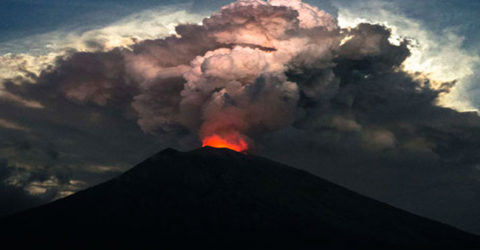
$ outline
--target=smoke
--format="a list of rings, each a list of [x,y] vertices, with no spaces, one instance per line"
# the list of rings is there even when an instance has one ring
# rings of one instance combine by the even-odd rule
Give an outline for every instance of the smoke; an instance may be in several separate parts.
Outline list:
[[[329,102],[337,94],[340,82],[334,71],[339,57],[357,60],[367,57],[376,57],[383,60],[382,54],[399,57],[396,61],[388,58],[387,66],[391,70],[399,65],[408,54],[405,44],[394,46],[388,42],[390,32],[381,26],[363,25],[351,30],[343,30],[338,27],[334,18],[326,13],[299,1],[239,1],[223,7],[221,11],[204,20],[201,26],[195,25],[190,28],[189,36],[197,32],[201,34],[201,39],[195,39],[196,53],[186,53],[191,56],[180,62],[167,62],[162,58],[185,58],[174,49],[181,46],[183,52],[191,50],[191,39],[179,30],[180,38],[173,43],[163,44],[169,40],[161,41],[163,46],[156,46],[154,50],[161,50],[168,46],[168,52],[173,55],[161,55],[147,61],[144,56],[132,55],[129,64],[144,82],[142,86],[148,86],[144,94],[135,97],[134,107],[140,116],[140,125],[146,132],[153,132],[156,128],[167,132],[169,127],[178,125],[204,138],[215,134],[219,135],[238,134],[252,144],[251,136],[287,126],[302,118],[307,110],[304,104],[323,103]],[[177,81],[177,87],[164,88],[174,82],[164,83],[159,79],[166,79],[165,73],[169,78],[178,77],[186,82]],[[171,67],[154,68],[167,63]],[[344,39],[348,37],[355,37],[348,41]],[[164,60],[158,62],[158,57]],[[170,97],[157,98],[166,95]]]
[[[175,27],[178,23],[193,22],[199,22],[205,14],[190,12],[191,4],[166,5],[152,8],[129,15],[115,22],[104,25],[89,25],[82,23],[82,27],[69,27],[45,33],[0,42],[0,100],[4,99],[19,105],[35,108],[43,108],[41,104],[14,95],[4,90],[3,82],[7,80],[16,83],[23,81],[28,81],[35,83],[39,74],[43,71],[55,66],[57,58],[68,57],[73,53],[82,52],[92,52],[107,51],[117,48],[123,48],[128,49],[138,41],[169,36],[175,33]]]
[[[353,28],[342,29],[337,24],[336,19],[323,11],[300,1],[252,1],[232,2],[198,24],[183,24],[176,27],[176,34],[163,39],[138,42],[127,48],[117,48],[103,52],[77,52],[65,57],[59,57],[55,67],[43,71],[32,89],[48,89],[48,95],[61,95],[74,102],[87,103],[103,106],[122,107],[129,112],[133,112],[141,129],[148,133],[157,134],[198,135],[200,139],[215,135],[227,137],[233,133],[253,145],[255,138],[267,132],[293,125],[300,127],[329,126],[343,130],[353,129],[364,133],[368,144],[380,144],[379,149],[394,145],[395,135],[384,127],[379,130],[370,127],[383,127],[377,124],[360,124],[355,110],[362,106],[368,108],[372,99],[363,100],[363,95],[380,99],[388,96],[380,96],[382,89],[403,91],[401,84],[409,90],[415,99],[418,95],[427,96],[422,102],[434,102],[437,95],[449,89],[433,90],[427,80],[416,80],[399,66],[410,56],[407,40],[392,45],[390,29],[380,25],[360,24]],[[35,100],[37,94],[31,91],[23,92],[11,84],[10,92]],[[377,86],[379,80],[384,78],[403,78],[407,83],[387,83]]]
[[[174,89],[180,92],[167,94],[179,97],[167,106],[173,107],[166,112],[157,112],[152,105],[142,105],[141,102],[159,102],[146,98],[146,93],[135,99],[134,107],[140,115],[140,124],[143,129],[149,132],[157,128],[165,129],[165,125],[180,125],[204,138],[215,134],[223,136],[234,133],[251,142],[248,133],[254,131],[270,130],[287,125],[293,122],[299,95],[298,85],[288,80],[285,72],[291,59],[307,51],[311,53],[326,53],[331,45],[315,44],[312,37],[306,31],[314,28],[333,37],[338,31],[334,18],[324,12],[302,2],[288,1],[239,1],[223,7],[221,11],[204,20],[203,25],[191,26],[188,35],[179,28],[180,39],[174,43],[173,50],[181,45],[183,51],[193,45],[197,50],[180,62],[156,62],[155,65],[170,64],[168,68],[157,69],[151,74],[152,66],[148,66],[148,70],[139,70],[139,65],[144,69],[146,65],[152,65],[143,58],[136,55],[132,56],[131,65],[142,78],[150,82],[153,77],[159,78],[174,77],[181,77],[186,81],[178,88]],[[148,61],[154,61],[160,58],[181,58],[185,57],[169,48],[170,56],[162,56]],[[195,32],[200,32],[202,39],[195,39],[195,45],[190,37]],[[149,88],[159,85],[149,83]],[[147,94],[151,96],[150,88]]]

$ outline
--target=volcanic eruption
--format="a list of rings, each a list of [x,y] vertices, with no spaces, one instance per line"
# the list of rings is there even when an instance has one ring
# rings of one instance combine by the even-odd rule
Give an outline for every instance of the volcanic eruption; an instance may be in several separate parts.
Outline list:
[[[131,46],[131,50],[119,49],[100,53],[75,53],[59,62],[57,67],[42,74],[34,88],[43,88],[43,82],[59,85],[48,87],[77,102],[93,103],[105,107],[119,105],[126,108],[128,114],[133,114],[143,132],[166,137],[171,136],[179,145],[186,140],[191,148],[198,145],[228,148],[237,151],[245,151],[252,148],[265,135],[289,128],[307,131],[326,131],[339,134],[328,138],[348,137],[361,147],[380,149],[396,144],[394,129],[404,129],[400,125],[374,117],[377,108],[391,106],[393,110],[399,108],[382,99],[396,100],[408,96],[408,100],[419,99],[415,102],[399,101],[395,103],[418,103],[431,105],[436,97],[447,90],[433,90],[427,79],[423,82],[402,71],[402,64],[409,55],[408,43],[405,39],[395,44],[390,42],[391,34],[389,29],[381,25],[361,24],[352,28],[340,28],[332,15],[301,1],[272,0],[268,1],[241,0],[225,6],[199,24],[179,24],[176,28],[176,35],[156,40],[139,42]],[[84,65],[97,65],[93,73]],[[372,100],[382,101],[382,105],[375,105]],[[413,139],[420,136],[412,134]]]
[[[22,84],[6,84],[5,88],[12,93],[45,104],[45,120],[54,124],[68,122],[69,126],[78,126],[79,130],[95,130],[97,134],[106,134],[128,146],[137,144],[113,133],[101,133],[112,125],[110,118],[134,120],[143,131],[152,135],[153,140],[182,149],[192,149],[200,146],[232,149],[241,153],[258,147],[261,154],[292,163],[299,162],[306,168],[335,177],[343,185],[368,186],[366,193],[372,190],[394,191],[389,197],[404,197],[402,186],[416,180],[415,190],[431,185],[435,191],[439,184],[451,191],[443,182],[443,176],[450,176],[450,165],[457,169],[471,180],[469,168],[475,168],[479,162],[478,145],[480,122],[477,114],[461,113],[437,105],[439,96],[446,94],[454,83],[437,84],[428,79],[428,72],[415,74],[406,71],[403,64],[410,55],[410,40],[395,37],[387,26],[369,23],[361,23],[354,27],[340,27],[334,17],[315,7],[297,0],[241,0],[225,6],[199,23],[179,24],[174,35],[152,40],[137,40],[127,48],[87,52],[72,52],[56,61],[55,65],[40,74],[33,85],[29,81]],[[84,137],[85,133],[68,139],[55,141],[55,145],[67,145]],[[78,123],[70,118],[70,110],[64,104],[84,112],[78,116]],[[92,150],[84,153],[96,162],[99,151]],[[61,158],[69,154],[68,164],[78,157],[71,153],[61,153]],[[49,129],[40,139],[52,140]],[[116,160],[119,151],[115,148],[110,155]],[[322,167],[310,166],[312,162],[326,164]],[[415,180],[411,180],[412,170],[418,171]],[[12,112],[12,116],[17,117],[23,112]],[[423,193],[417,197],[427,197],[429,193]],[[40,115],[36,113],[31,116],[39,119]],[[382,193],[375,197],[388,197]]]
[[[206,147],[207,146],[217,148],[225,148],[233,150],[239,152],[244,152],[248,150],[248,145],[246,141],[237,133],[230,133],[232,134],[220,135],[215,134],[210,136],[205,137],[202,141],[202,147]]]

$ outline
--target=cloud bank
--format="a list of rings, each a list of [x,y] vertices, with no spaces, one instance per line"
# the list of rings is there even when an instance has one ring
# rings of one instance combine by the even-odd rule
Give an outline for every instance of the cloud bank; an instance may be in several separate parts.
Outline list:
[[[438,101],[440,105],[463,111],[478,111],[478,108],[468,91],[475,84],[474,74],[480,67],[480,57],[477,50],[463,46],[465,37],[456,32],[457,28],[447,21],[442,22],[436,21],[435,25],[441,25],[440,29],[432,30],[425,24],[402,13],[396,3],[371,0],[358,3],[336,2],[339,11],[338,16],[340,26],[344,27],[355,26],[360,23],[364,22],[382,24],[392,29],[392,42],[397,41],[403,37],[409,39],[409,49],[412,55],[403,62],[404,70],[411,73],[419,72],[427,75],[429,79],[440,83],[448,81],[455,81],[456,83],[448,93],[444,93]],[[431,7],[425,2],[426,7]]]

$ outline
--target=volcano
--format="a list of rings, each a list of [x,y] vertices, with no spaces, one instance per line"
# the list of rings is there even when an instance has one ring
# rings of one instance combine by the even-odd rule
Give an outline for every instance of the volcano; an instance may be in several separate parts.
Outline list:
[[[114,179],[43,206],[22,212],[3,219],[0,223],[2,245],[11,245],[19,249],[33,248],[38,249],[197,249],[397,249],[468,249],[480,246],[479,238],[441,223],[417,216],[363,196],[303,171],[257,156],[239,153],[231,150],[206,147],[188,152],[180,152],[173,149],[167,149],[153,156]]]

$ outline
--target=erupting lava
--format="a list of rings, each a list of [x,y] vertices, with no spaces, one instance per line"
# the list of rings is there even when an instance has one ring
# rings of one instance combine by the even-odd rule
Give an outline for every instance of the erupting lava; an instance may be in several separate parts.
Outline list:
[[[226,148],[239,152],[246,152],[248,148],[248,144],[247,143],[241,136],[237,134],[225,136],[220,136],[216,134],[213,135],[205,137],[202,141],[202,147],[208,146],[216,148]]]

